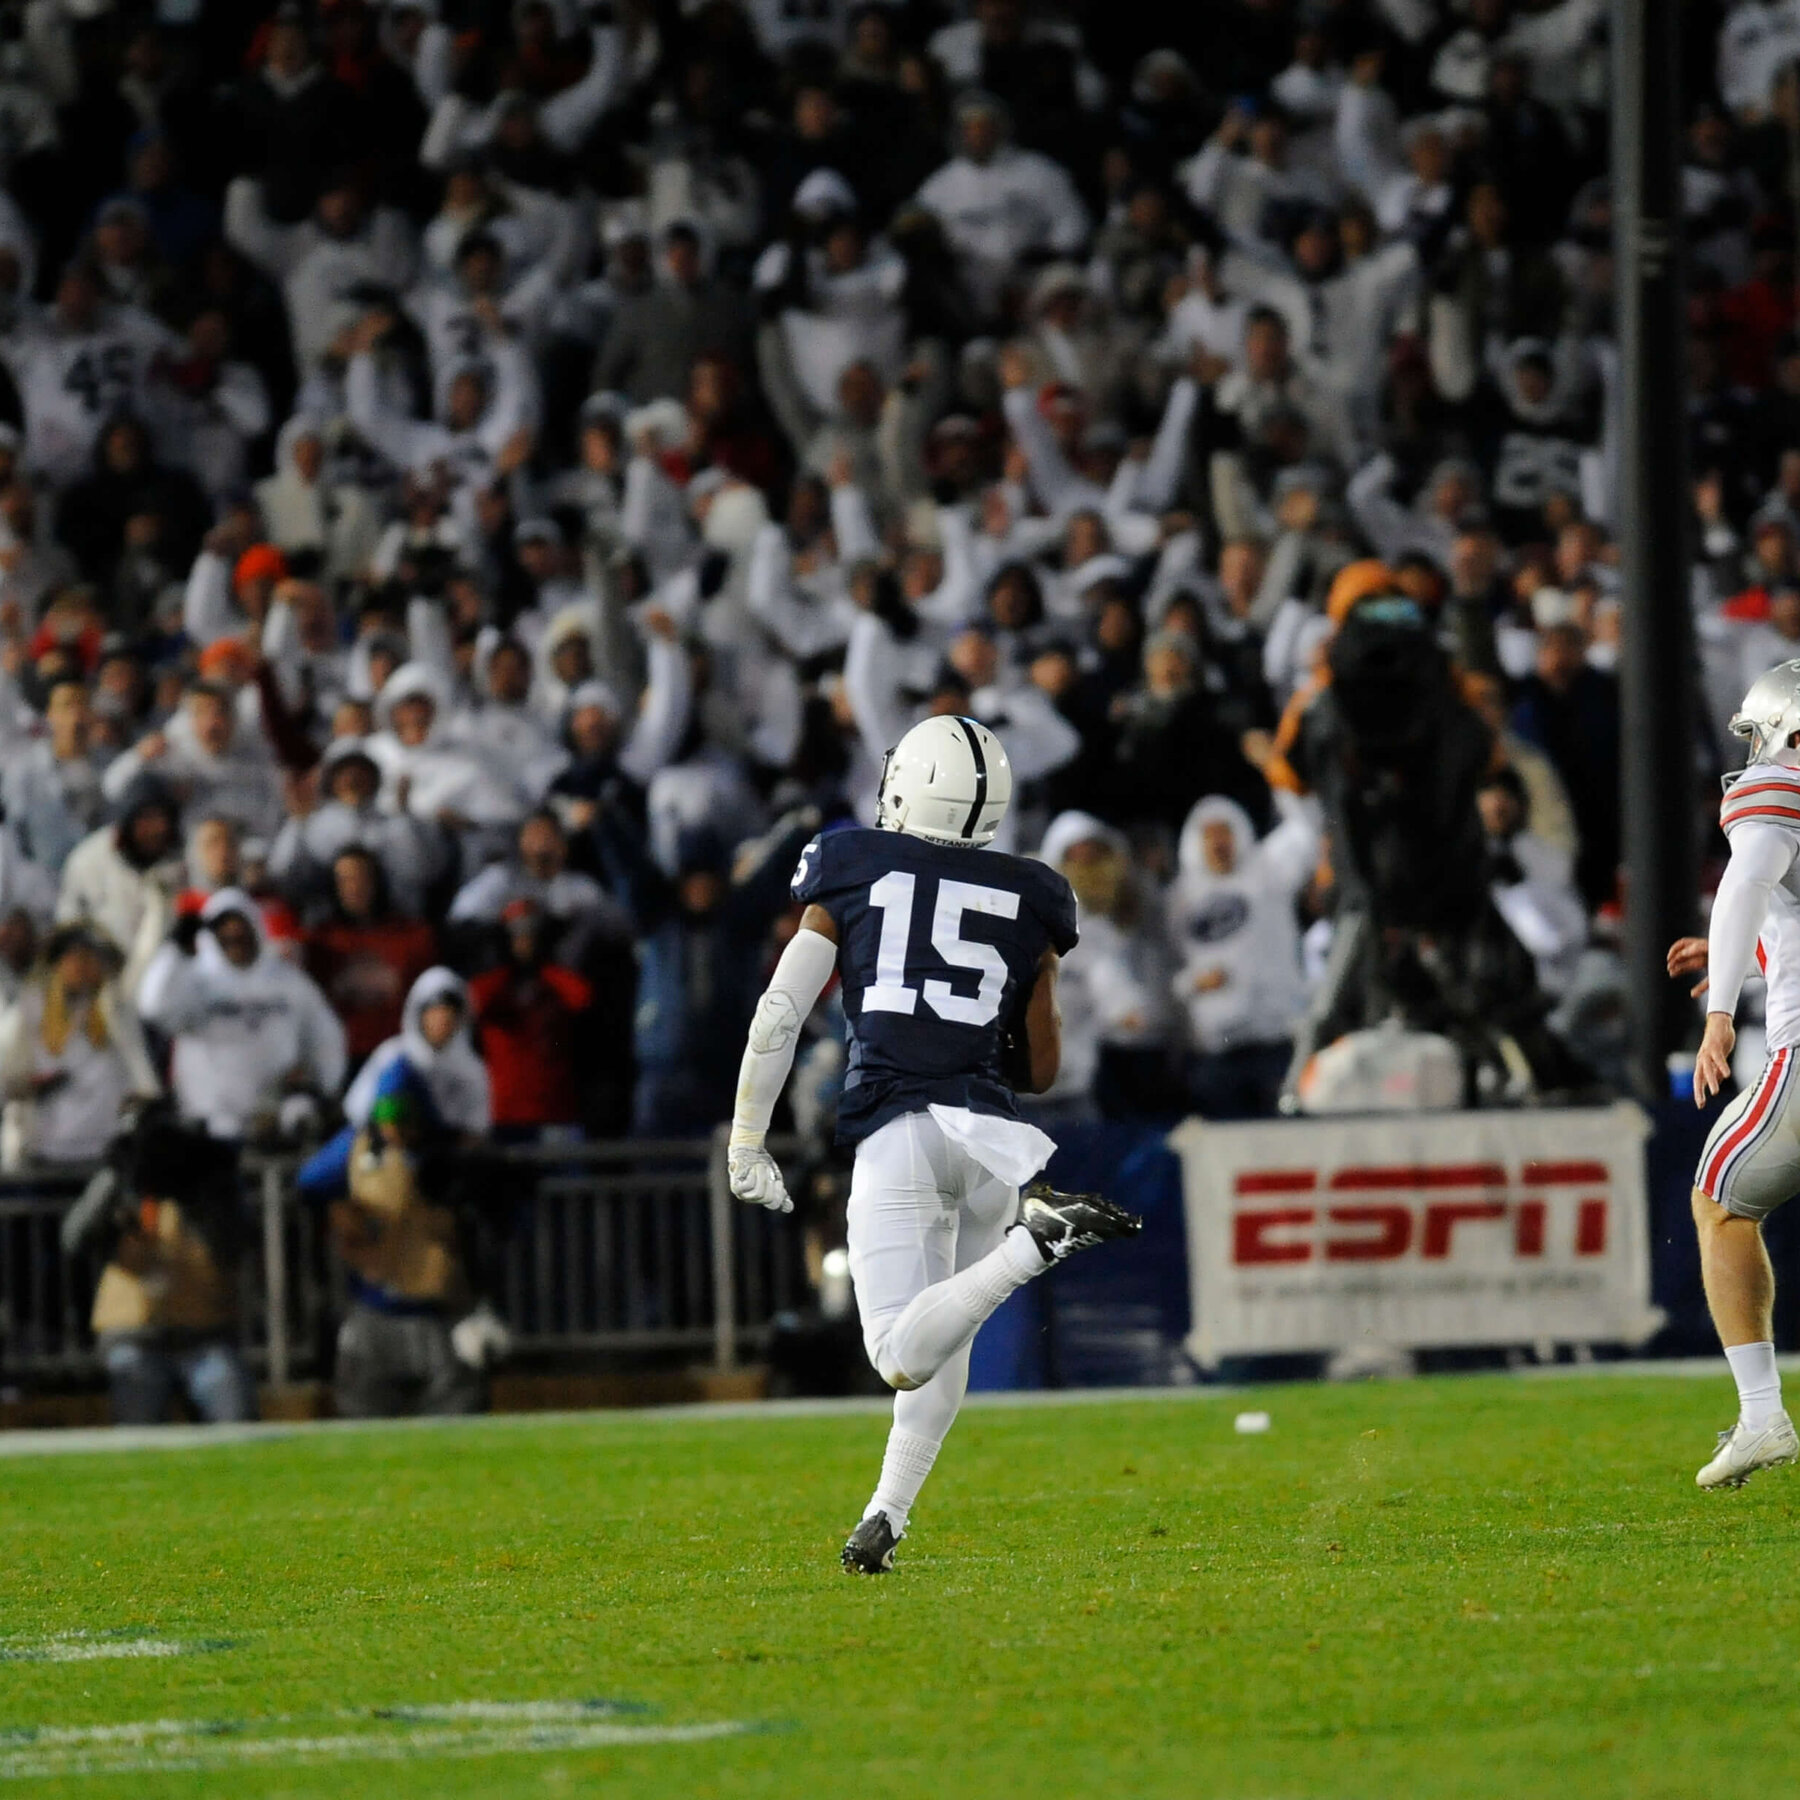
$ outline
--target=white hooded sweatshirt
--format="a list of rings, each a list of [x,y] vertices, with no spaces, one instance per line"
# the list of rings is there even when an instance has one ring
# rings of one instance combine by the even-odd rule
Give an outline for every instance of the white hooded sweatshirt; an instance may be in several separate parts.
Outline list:
[[[419,819],[434,820],[447,813],[475,826],[505,826],[516,822],[526,809],[503,772],[490,770],[470,752],[455,745],[449,734],[450,702],[443,682],[435,671],[413,661],[395,671],[376,698],[376,714],[380,728],[364,745],[383,775],[382,804],[392,811],[406,810]],[[430,699],[436,711],[425,740],[417,745],[403,744],[390,725],[394,709],[402,700],[418,695]],[[405,782],[405,806],[401,806],[401,782]]]
[[[568,759],[556,736],[554,727],[528,699],[512,703],[493,697],[489,672],[493,655],[503,640],[496,627],[484,627],[476,642],[472,674],[476,698],[458,711],[449,728],[449,739],[475,756],[486,768],[503,774],[526,804],[536,804]]]
[[[1318,833],[1306,806],[1290,795],[1275,796],[1282,820],[1268,838],[1258,841],[1248,816],[1236,802],[1220,796],[1203,797],[1192,809],[1180,834],[1178,875],[1170,896],[1171,918],[1183,961],[1173,983],[1175,996],[1186,1008],[1193,1048],[1206,1053],[1280,1042],[1290,1037],[1307,1004],[1294,902],[1317,861]],[[1203,853],[1203,828],[1214,820],[1229,825],[1234,841],[1234,865],[1228,874],[1213,873]],[[1197,982],[1220,977],[1203,992]]]
[[[191,957],[170,941],[151,960],[138,995],[141,1017],[174,1038],[171,1084],[182,1113],[221,1138],[241,1138],[256,1117],[279,1106],[290,1074],[298,1073],[312,1088],[334,1096],[343,1081],[347,1058],[344,1029],[316,984],[296,966],[267,948],[256,903],[240,889],[225,889],[208,900],[200,916],[208,926],[229,912],[245,918],[257,935],[258,953],[248,968],[229,962],[211,931],[203,932]]]
[[[1153,896],[1144,895],[1138,919],[1130,926],[1104,914],[1082,910],[1080,943],[1061,960],[1059,994],[1063,1019],[1061,1070],[1048,1098],[1055,1100],[1085,1095],[1091,1090],[1103,1046],[1142,1048],[1168,1042],[1174,1020],[1169,996],[1171,961],[1165,923]],[[1129,854],[1124,833],[1083,811],[1066,811],[1051,821],[1038,855],[1061,873],[1066,855],[1078,844],[1099,840],[1122,857]]]
[[[320,420],[298,414],[283,424],[275,446],[275,473],[255,485],[255,498],[270,540],[288,554],[311,551],[321,554],[323,575],[330,580],[351,579],[364,574],[381,533],[381,517],[369,494],[356,484],[332,481],[328,466],[316,481],[306,482],[295,463],[295,446],[307,436],[327,443],[327,428]]]
[[[345,1095],[344,1112],[350,1125],[359,1129],[368,1122],[383,1072],[397,1059],[403,1056],[428,1087],[442,1123],[451,1130],[485,1136],[491,1121],[488,1073],[473,1044],[469,1028],[469,1004],[466,983],[449,969],[438,965],[424,972],[414,983],[405,1002],[401,1033],[377,1046]],[[462,1024],[443,1050],[434,1049],[425,1037],[420,1022],[424,1009],[441,1000],[454,1000],[462,1010]]]

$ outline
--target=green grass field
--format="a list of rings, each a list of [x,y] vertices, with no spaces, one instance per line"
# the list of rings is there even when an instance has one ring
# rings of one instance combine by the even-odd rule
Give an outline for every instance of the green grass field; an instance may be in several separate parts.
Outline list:
[[[1150,1795],[1229,1800],[1676,1797],[1785,1790],[1800,1614],[1799,1475],[1767,1474],[1737,1495],[1700,1496],[1691,1477],[1732,1408],[1720,1378],[1457,1379],[1084,1405],[982,1406],[959,1420],[890,1578],[849,1580],[835,1554],[869,1489],[885,1427],[875,1413],[715,1418],[622,1415],[308,1432],[216,1447],[0,1459],[0,1784],[30,1794],[799,1796]],[[1235,1436],[1233,1413],[1254,1404],[1275,1415],[1269,1436]]]

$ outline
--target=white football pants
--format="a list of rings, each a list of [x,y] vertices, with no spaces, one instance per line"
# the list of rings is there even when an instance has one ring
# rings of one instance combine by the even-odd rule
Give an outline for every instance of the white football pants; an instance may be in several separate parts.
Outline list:
[[[1019,1212],[1019,1188],[996,1177],[924,1112],[899,1116],[857,1147],[847,1213],[850,1267],[867,1352],[872,1364],[892,1383],[898,1370],[907,1378],[895,1400],[895,1424],[935,1443],[942,1443],[966,1390],[973,1325],[963,1316],[908,1321],[905,1344],[893,1342],[895,1326],[923,1292],[996,1251]]]

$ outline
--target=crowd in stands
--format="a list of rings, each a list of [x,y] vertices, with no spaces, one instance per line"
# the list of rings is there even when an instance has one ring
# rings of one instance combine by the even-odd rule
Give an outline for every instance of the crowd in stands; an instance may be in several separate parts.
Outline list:
[[[184,1119],[232,1142],[364,1125],[395,1056],[424,1083],[409,1102],[448,1129],[508,1141],[705,1133],[728,1114],[743,1027],[791,916],[786,883],[808,836],[871,813],[883,752],[924,712],[968,713],[1000,735],[1019,788],[1005,848],[1044,855],[1075,883],[1085,924],[1063,988],[1069,1050],[1048,1113],[1269,1112],[1330,953],[1339,873],[1298,746],[1344,624],[1368,607],[1440,644],[1492,752],[1479,797],[1486,884],[1568,1034],[1603,1077],[1616,1069],[1620,592],[1612,527],[1616,419],[1604,0],[1212,0],[1188,6],[999,0],[5,0],[0,11],[0,1047],[7,1161],[93,1161],[129,1100],[167,1087]],[[1800,38],[1784,5],[1683,8],[1697,620],[1713,763],[1746,681],[1800,648],[1800,353],[1794,265]],[[828,1114],[840,1038],[820,1017],[796,1108]]]

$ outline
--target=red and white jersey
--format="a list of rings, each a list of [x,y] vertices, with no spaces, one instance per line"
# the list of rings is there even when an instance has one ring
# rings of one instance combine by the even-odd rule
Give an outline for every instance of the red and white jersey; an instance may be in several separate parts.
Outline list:
[[[1767,910],[1756,944],[1756,959],[1767,983],[1766,1025],[1769,1050],[1800,1045],[1800,855],[1796,855],[1783,877],[1769,891]],[[1794,835],[1800,850],[1800,769],[1757,763],[1731,778],[1721,805],[1721,825],[1729,841],[1737,827],[1749,824],[1778,827]]]

